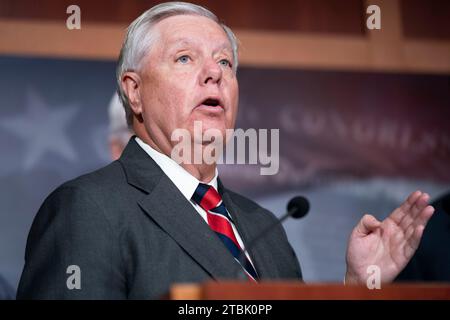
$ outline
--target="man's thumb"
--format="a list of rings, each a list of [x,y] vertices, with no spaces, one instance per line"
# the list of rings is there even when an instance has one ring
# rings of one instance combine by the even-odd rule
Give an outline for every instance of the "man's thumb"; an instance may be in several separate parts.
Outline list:
[[[365,214],[360,221],[357,227],[359,232],[360,233],[366,235],[372,232],[377,228],[380,226],[381,222],[376,219],[373,215]]]

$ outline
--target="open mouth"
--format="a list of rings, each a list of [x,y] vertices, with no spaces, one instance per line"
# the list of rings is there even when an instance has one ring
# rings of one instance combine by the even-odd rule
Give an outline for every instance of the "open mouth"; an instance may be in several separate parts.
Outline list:
[[[199,106],[204,106],[216,108],[222,108],[223,110],[223,105],[221,103],[219,99],[213,98],[208,98],[204,100]]]

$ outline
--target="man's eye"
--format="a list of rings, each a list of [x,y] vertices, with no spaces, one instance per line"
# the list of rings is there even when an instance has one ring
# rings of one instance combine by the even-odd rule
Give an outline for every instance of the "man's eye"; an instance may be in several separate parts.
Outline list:
[[[176,60],[182,63],[183,64],[185,64],[189,62],[190,58],[189,56],[185,55],[184,55],[180,57]]]
[[[223,59],[219,61],[219,64],[222,66],[226,67],[230,67],[232,66],[230,61],[226,59]]]

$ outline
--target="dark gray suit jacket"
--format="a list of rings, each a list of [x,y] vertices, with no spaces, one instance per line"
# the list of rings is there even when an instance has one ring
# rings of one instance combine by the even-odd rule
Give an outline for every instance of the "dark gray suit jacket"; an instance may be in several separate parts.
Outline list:
[[[46,199],[36,216],[28,236],[24,267],[17,294],[18,299],[146,299],[157,298],[167,293],[172,284],[177,283],[237,278],[242,270],[220,240],[171,181],[132,137],[120,159],[101,169],[68,182],[59,187]],[[261,279],[301,279],[301,271],[295,254],[288,242],[284,229],[280,226],[259,241],[249,252]],[[235,221],[239,233],[246,244],[262,230],[276,219],[271,213],[250,200],[226,189],[219,182],[219,191],[227,208]],[[66,273],[69,265],[79,266],[81,273],[81,289],[68,289],[66,281],[73,273]]]

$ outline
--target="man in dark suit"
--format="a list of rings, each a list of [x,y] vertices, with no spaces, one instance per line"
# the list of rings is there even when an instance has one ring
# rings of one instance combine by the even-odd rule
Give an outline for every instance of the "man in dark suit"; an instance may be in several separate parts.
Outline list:
[[[182,282],[201,282],[212,278],[217,280],[238,277],[241,269],[226,248],[166,175],[132,138],[119,160],[98,171],[81,177],[63,185],[50,195],[37,215],[28,239],[26,265],[19,287],[18,298],[96,298],[100,299],[157,298],[167,292],[171,284]],[[301,276],[297,261],[282,228],[277,228],[251,250],[250,256],[256,265],[260,278],[274,278],[297,279]],[[246,242],[275,219],[271,214],[254,203],[226,189],[219,182],[219,191],[227,208],[233,216],[239,233]],[[79,266],[81,275],[81,288],[69,290],[65,284],[70,275],[65,272],[70,265]]]
[[[226,130],[234,128],[238,104],[237,61],[237,41],[231,30],[219,22],[216,16],[202,7],[185,3],[164,3],[151,8],[131,24],[121,51],[117,71],[119,93],[125,108],[128,123],[135,132],[119,160],[97,171],[63,184],[47,198],[37,214],[28,238],[25,265],[18,290],[18,298],[97,298],[102,299],[157,298],[166,293],[173,283],[242,278],[254,283],[266,279],[302,279],[299,264],[282,228],[278,227],[245,252],[246,244],[275,220],[273,215],[250,200],[228,190],[220,182],[215,162],[204,159],[204,151],[214,143],[202,134],[212,129],[220,133],[220,141],[225,142]],[[416,191],[382,223],[369,215],[364,216],[351,235],[348,248],[346,281],[350,283],[365,283],[368,267],[375,265],[381,270],[380,282],[391,281],[409,260],[418,244],[424,227],[434,209],[427,205],[428,195]],[[171,139],[175,132],[189,133],[184,153],[190,155],[179,163],[173,160],[173,153],[180,141]],[[203,124],[200,136],[195,134],[195,123]],[[195,161],[198,155],[202,161]]]

